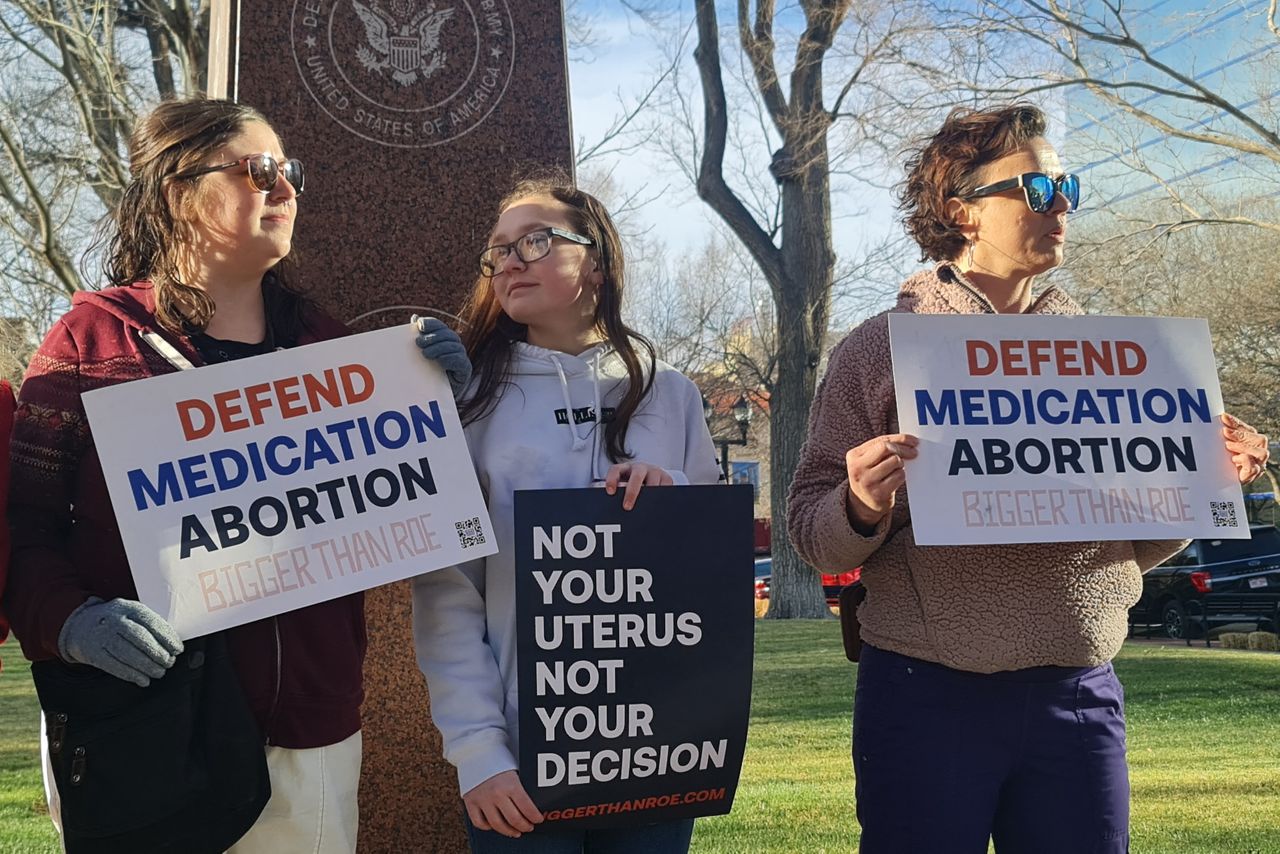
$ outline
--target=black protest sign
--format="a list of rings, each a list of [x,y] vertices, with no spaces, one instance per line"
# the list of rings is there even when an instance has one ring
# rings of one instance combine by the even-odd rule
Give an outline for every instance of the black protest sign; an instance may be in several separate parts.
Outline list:
[[[739,776],[749,716],[754,630],[752,589],[752,490],[742,485],[645,488],[631,511],[622,510],[622,493],[610,496],[601,489],[517,491],[515,498],[520,778],[546,819],[541,828],[622,826],[729,812]]]

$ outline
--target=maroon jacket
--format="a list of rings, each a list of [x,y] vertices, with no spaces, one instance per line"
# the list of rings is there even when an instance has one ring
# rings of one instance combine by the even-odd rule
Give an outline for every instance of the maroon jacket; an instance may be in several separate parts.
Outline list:
[[[58,656],[57,638],[66,618],[92,594],[107,599],[137,596],[81,398],[83,392],[177,370],[139,338],[139,331],[159,332],[197,367],[204,362],[189,340],[163,331],[154,318],[154,294],[149,282],[74,295],[72,309],[53,326],[31,362],[20,391],[11,447],[10,521],[13,553],[3,605],[26,656],[34,661]],[[362,666],[366,643],[362,594],[355,594],[231,629],[228,638],[237,672],[268,743],[295,749],[334,744],[360,729],[359,708],[363,698]],[[318,311],[307,313],[298,345],[348,335],[346,327]]]

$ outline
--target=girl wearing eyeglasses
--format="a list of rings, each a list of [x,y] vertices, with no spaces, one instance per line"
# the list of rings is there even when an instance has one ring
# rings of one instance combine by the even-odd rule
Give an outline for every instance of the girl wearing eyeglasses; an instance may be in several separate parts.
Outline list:
[[[602,486],[631,509],[643,487],[717,482],[718,471],[697,388],[675,369],[655,359],[652,345],[621,321],[625,262],[614,222],[598,200],[563,181],[530,181],[520,185],[501,203],[488,245],[479,258],[480,274],[464,312],[462,341],[437,321],[428,323],[418,343],[458,379],[468,356],[475,372],[460,397],[460,412],[497,536],[498,554],[417,578],[413,586],[417,657],[429,684],[432,718],[443,734],[445,757],[457,767],[472,852],[532,852],[560,854],[688,851],[692,819],[612,830],[530,832],[543,820],[517,774],[517,691],[514,584],[514,491],[520,489]]]
[[[834,350],[811,411],[808,437],[790,490],[788,512],[791,540],[807,562],[831,572],[861,567],[866,599],[855,612],[862,640],[854,705],[853,756],[862,854],[912,852],[985,853],[992,838],[998,854],[1121,854],[1127,851],[1129,802],[1122,690],[1109,663],[1127,635],[1127,611],[1141,590],[1140,574],[1181,549],[1182,541],[1092,542],[921,548],[914,541],[903,462],[916,458],[918,440],[898,429],[886,312],[858,327]],[[957,109],[910,157],[901,202],[908,231],[935,266],[906,280],[894,311],[939,314],[1015,313],[1074,316],[1083,310],[1053,285],[1036,292],[1037,278],[1062,262],[1069,215],[1080,202],[1080,180],[1063,172],[1038,108],[1017,104],[985,110]],[[1243,483],[1259,475],[1267,457],[1265,436],[1225,415],[1225,443]]]
[[[54,325],[32,360],[22,385],[12,443],[12,566],[4,606],[36,673],[59,661],[76,666],[86,704],[96,695],[132,698],[113,738],[150,763],[120,777],[122,813],[105,816],[84,792],[100,792],[113,761],[91,745],[59,786],[75,786],[74,800],[63,790],[63,833],[68,837],[103,835],[102,826],[129,829],[114,850],[180,850],[194,852],[354,852],[365,629],[361,595],[348,596],[228,630],[213,639],[183,643],[161,616],[139,602],[98,461],[112,450],[94,445],[80,395],[92,389],[345,335],[348,330],[303,299],[288,283],[285,269],[303,184],[302,163],[288,159],[266,119],[248,106],[193,98],[165,102],[138,120],[130,141],[130,181],[112,215],[105,256],[106,288],[74,295],[71,310]],[[252,773],[226,815],[199,809],[228,792],[201,789],[214,761],[224,761],[233,748],[204,745],[191,765],[177,731],[185,714],[196,715],[197,735],[232,712],[240,709],[249,727],[250,757],[270,779],[271,800],[252,801]],[[207,721],[199,701],[141,721],[133,710],[158,701],[175,679],[214,665],[215,649],[224,650],[236,677]],[[79,738],[76,713],[46,708],[51,718],[46,780]],[[56,821],[57,787],[48,786]]]

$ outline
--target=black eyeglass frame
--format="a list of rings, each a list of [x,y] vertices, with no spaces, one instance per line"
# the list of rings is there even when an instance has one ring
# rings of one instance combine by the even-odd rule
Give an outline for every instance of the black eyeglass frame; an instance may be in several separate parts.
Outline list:
[[[532,258],[527,258],[519,249],[519,243],[534,234],[545,233],[552,237],[558,237],[582,245],[591,246],[595,245],[591,238],[553,226],[548,226],[531,230],[510,243],[502,244],[496,244],[486,247],[480,254],[478,260],[482,275],[491,278],[497,273],[499,265],[505,260],[506,256],[496,262],[487,260],[491,252],[496,249],[507,249],[508,253],[513,252],[521,262],[527,264],[541,259],[550,254],[552,244],[549,239],[547,252]]]
[[[1024,199],[1029,209],[1040,214],[1048,213],[1054,205],[1057,195],[1061,194],[1068,202],[1068,212],[1075,212],[1079,207],[1080,179],[1078,175],[1067,173],[1054,177],[1042,172],[1028,172],[1015,177],[979,187],[967,194],[964,198],[973,199],[992,195],[1012,189],[1021,188],[1024,192]],[[1054,193],[1048,197],[1048,205],[1042,210],[1037,210],[1031,201],[1028,184],[1032,178],[1044,178],[1050,181]],[[1063,190],[1063,184],[1070,179],[1074,179],[1076,186],[1076,198],[1074,202]]]
[[[255,191],[267,194],[271,193],[282,176],[289,182],[296,196],[304,193],[305,179],[305,168],[301,161],[296,158],[288,158],[283,161],[277,160],[275,156],[269,152],[257,152],[229,162],[205,167],[199,167],[174,174],[172,178],[176,180],[192,178],[242,165],[244,165],[247,176]],[[254,180],[250,161],[260,158],[275,165],[275,176],[270,185],[264,189]],[[295,183],[285,174],[290,165],[294,166],[299,180]]]

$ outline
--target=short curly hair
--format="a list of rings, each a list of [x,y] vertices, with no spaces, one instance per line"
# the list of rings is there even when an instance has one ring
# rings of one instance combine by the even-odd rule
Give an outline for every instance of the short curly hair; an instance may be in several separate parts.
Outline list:
[[[1018,102],[978,109],[963,107],[954,108],[934,135],[920,140],[911,150],[905,165],[907,177],[898,194],[898,208],[904,215],[905,229],[922,249],[922,258],[937,261],[951,260],[959,256],[966,244],[965,238],[946,212],[946,201],[953,197],[964,197],[977,187],[980,168],[1011,153],[1032,139],[1045,135],[1046,121],[1043,111],[1030,103]]]

